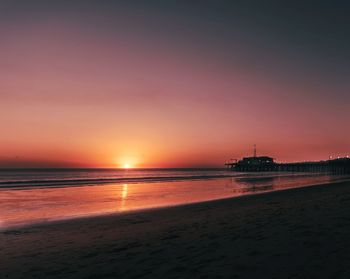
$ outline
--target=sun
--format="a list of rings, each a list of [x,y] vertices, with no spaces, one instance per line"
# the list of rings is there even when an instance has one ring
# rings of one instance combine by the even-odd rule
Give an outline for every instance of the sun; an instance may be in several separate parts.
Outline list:
[[[132,168],[131,164],[127,163],[124,163],[122,166],[123,169],[128,169]]]
[[[115,161],[115,167],[121,169],[127,170],[129,169],[133,169],[138,167],[139,162],[136,158],[129,156],[125,156],[121,157]]]

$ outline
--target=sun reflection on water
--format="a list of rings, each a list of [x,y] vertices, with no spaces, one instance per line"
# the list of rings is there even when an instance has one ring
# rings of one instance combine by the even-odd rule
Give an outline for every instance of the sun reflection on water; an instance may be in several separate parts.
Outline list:
[[[125,207],[126,202],[128,194],[128,184],[123,184],[121,199],[121,209],[122,211]]]

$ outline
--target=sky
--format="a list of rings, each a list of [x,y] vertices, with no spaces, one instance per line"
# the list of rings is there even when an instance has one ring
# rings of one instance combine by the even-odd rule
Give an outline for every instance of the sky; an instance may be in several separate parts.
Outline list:
[[[348,1],[269,1],[252,0],[238,1],[196,1],[192,0],[164,1],[50,0],[0,0],[0,167],[118,167],[128,164],[134,167],[220,167],[227,160],[252,154],[253,144],[257,145],[258,155],[269,155],[280,161],[318,160],[350,155],[350,130],[347,123],[350,118],[350,62],[350,5]]]

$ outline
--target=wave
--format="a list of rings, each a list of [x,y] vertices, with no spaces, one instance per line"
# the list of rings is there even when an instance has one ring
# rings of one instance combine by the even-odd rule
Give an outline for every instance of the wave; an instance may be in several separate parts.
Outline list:
[[[87,185],[94,185],[114,183],[131,183],[154,182],[179,181],[180,180],[196,180],[211,179],[222,178],[237,177],[237,175],[231,174],[223,174],[219,175],[202,175],[180,176],[168,176],[164,177],[160,176],[156,177],[126,177],[110,178],[72,179],[54,179],[32,180],[1,181],[0,182],[0,189],[15,188],[27,188],[56,187],[76,186]]]

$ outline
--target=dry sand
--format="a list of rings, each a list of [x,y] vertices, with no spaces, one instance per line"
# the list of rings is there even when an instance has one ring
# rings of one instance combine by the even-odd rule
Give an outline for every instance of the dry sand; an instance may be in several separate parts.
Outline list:
[[[350,182],[332,184],[295,189],[263,194],[163,209],[158,209],[113,216],[74,220],[18,229],[0,233],[0,278],[199,278],[350,278]]]

